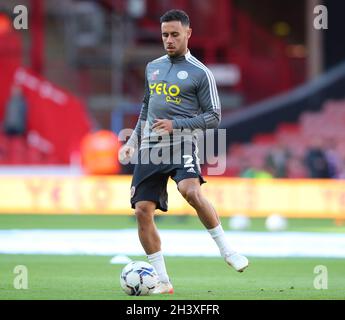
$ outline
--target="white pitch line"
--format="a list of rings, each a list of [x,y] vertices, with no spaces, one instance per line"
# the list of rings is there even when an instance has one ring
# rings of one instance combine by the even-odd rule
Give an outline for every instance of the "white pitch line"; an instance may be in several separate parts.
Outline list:
[[[35,229],[31,230],[0,230],[0,253],[5,254],[57,254],[70,255],[74,254],[97,255],[114,255],[118,254],[131,255],[145,255],[139,241],[136,229],[110,230],[52,230]],[[267,257],[326,257],[345,258],[345,234],[335,234],[296,232],[225,232],[230,244],[238,251],[248,256]],[[219,256],[219,251],[212,239],[206,231],[192,230],[160,230],[162,242],[162,249],[165,255],[170,256]]]

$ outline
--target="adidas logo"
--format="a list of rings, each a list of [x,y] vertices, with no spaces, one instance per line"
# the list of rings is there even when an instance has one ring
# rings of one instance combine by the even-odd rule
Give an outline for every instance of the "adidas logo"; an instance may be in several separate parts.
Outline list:
[[[191,168],[187,170],[187,172],[192,173],[196,173],[194,169],[192,168]]]

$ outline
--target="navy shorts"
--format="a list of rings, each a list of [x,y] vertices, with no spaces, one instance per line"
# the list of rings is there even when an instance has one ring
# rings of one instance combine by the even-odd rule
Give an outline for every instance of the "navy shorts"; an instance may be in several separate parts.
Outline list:
[[[156,203],[156,208],[164,211],[168,211],[168,204],[167,183],[170,176],[177,184],[184,179],[193,178],[199,178],[200,184],[206,183],[201,174],[199,160],[196,153],[194,143],[189,151],[176,152],[175,147],[168,147],[171,161],[168,163],[157,163],[157,161],[152,161],[149,156],[152,152],[154,148],[148,148],[139,151],[138,155],[139,163],[135,165],[131,187],[131,205],[134,210],[137,201],[151,201]],[[143,161],[142,159],[147,159]]]

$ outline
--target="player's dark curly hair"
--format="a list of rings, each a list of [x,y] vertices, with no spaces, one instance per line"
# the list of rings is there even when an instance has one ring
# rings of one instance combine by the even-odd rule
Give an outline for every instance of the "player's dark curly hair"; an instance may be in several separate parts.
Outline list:
[[[174,9],[167,11],[160,19],[160,23],[174,21],[180,21],[182,25],[187,26],[191,25],[190,24],[189,15],[188,17],[187,13],[182,10]]]

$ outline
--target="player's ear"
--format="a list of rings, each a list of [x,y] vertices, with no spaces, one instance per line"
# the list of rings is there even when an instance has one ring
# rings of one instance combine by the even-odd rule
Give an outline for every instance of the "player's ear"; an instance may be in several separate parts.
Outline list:
[[[192,30],[190,27],[189,29],[188,27],[187,34],[188,40],[191,36],[192,34]]]

